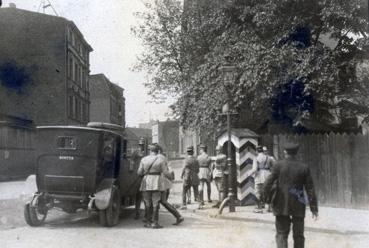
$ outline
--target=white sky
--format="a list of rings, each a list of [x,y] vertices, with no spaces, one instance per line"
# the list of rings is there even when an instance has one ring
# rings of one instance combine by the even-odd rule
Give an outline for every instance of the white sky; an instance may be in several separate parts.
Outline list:
[[[167,104],[157,104],[148,102],[151,100],[143,84],[145,80],[145,74],[131,72],[130,69],[135,61],[136,56],[141,50],[140,41],[136,39],[130,31],[131,26],[135,25],[136,20],[132,13],[139,11],[144,11],[145,8],[140,0],[50,0],[59,15],[73,21],[83,34],[85,38],[94,50],[90,55],[90,66],[91,74],[104,73],[112,82],[117,84],[125,89],[126,107],[126,121],[128,126],[136,126],[140,123],[144,122],[148,122],[150,118],[162,120],[168,118],[164,115],[168,111]],[[41,0],[3,0],[3,7],[8,7],[10,3],[15,3],[19,9],[24,9],[36,12],[38,10]],[[48,7],[44,13],[53,14],[52,9]]]

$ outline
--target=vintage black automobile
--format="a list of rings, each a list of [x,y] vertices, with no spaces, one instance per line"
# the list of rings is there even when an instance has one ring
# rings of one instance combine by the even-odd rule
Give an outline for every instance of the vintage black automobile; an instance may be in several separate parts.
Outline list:
[[[36,180],[37,190],[30,201],[24,206],[24,214],[26,222],[32,226],[38,226],[44,224],[48,211],[55,207],[68,213],[72,213],[79,209],[84,209],[98,212],[100,224],[104,226],[115,226],[119,220],[120,208],[134,203],[139,180],[136,173],[138,165],[131,162],[126,158],[125,151],[126,150],[122,127],[117,125],[102,123],[89,123],[88,127],[74,126],[43,126],[37,127],[37,140],[36,145],[37,149],[36,164]]]

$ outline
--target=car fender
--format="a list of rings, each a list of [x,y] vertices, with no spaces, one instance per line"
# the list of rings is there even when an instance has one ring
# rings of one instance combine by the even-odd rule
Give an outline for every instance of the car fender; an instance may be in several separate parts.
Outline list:
[[[28,176],[25,182],[24,187],[20,195],[20,199],[25,203],[27,203],[31,202],[34,197],[34,194],[38,191],[37,186],[36,179],[36,175],[31,175],[29,176]]]
[[[95,199],[95,205],[97,209],[102,210],[106,209],[109,205],[112,194],[112,189],[116,182],[116,179],[112,178],[108,179],[104,179],[100,184],[96,191],[94,199]]]

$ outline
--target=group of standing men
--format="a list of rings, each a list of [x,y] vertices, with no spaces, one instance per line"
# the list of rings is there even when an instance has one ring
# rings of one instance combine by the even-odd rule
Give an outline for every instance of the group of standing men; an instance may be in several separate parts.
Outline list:
[[[304,222],[306,206],[309,204],[314,219],[318,217],[318,206],[311,174],[308,166],[296,159],[299,145],[292,143],[286,145],[284,149],[285,159],[277,161],[271,156],[267,154],[267,148],[257,147],[258,154],[253,162],[253,166],[249,174],[254,176],[257,201],[256,213],[262,213],[265,202],[272,204],[272,209],[276,219],[276,242],[278,248],[287,248],[287,242],[291,224],[293,228],[294,248],[304,248]],[[214,207],[218,207],[227,194],[229,169],[227,165],[227,157],[222,152],[222,147],[217,145],[215,157],[210,157],[206,152],[206,146],[201,145],[199,157],[195,158],[193,146],[188,148],[181,176],[183,180],[182,209],[186,209],[188,191],[194,188],[195,199],[199,199],[201,209],[204,205],[204,186],[207,186],[208,201],[211,202],[211,183],[213,179],[219,193],[219,200]],[[176,217],[176,224],[182,223],[183,218],[175,208],[167,202],[167,192],[171,186],[171,182],[174,178],[174,174],[169,172],[166,157],[159,153],[160,147],[156,145],[149,146],[150,154],[142,159],[137,173],[143,177],[140,190],[143,194],[145,205],[145,226],[152,228],[162,228],[158,223],[160,203]]]
[[[187,203],[191,203],[187,197],[192,188],[194,189],[195,201],[199,201],[199,208],[202,209],[205,204],[204,197],[204,190],[206,184],[208,202],[211,203],[211,183],[213,179],[219,194],[219,201],[212,207],[219,207],[222,200],[226,197],[228,188],[228,179],[229,169],[226,162],[227,160],[226,155],[222,153],[222,146],[216,146],[216,157],[210,157],[207,153],[207,147],[204,145],[200,145],[199,150],[199,155],[196,159],[194,155],[194,148],[191,146],[187,148],[187,156],[185,159],[181,177],[183,180],[182,203],[181,209],[187,209]]]

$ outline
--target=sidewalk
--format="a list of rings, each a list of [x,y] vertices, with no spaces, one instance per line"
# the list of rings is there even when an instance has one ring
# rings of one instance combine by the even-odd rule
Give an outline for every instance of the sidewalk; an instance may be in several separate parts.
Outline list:
[[[369,235],[369,210],[346,209],[340,208],[320,207],[319,212],[319,217],[317,221],[312,220],[310,211],[307,208],[305,220],[305,230],[307,231],[330,234],[361,235]],[[268,224],[273,225],[274,229],[275,218],[273,214],[265,211],[263,214],[253,213],[255,206],[248,206],[236,207],[236,212],[230,213],[228,208],[225,208],[222,215],[218,215],[218,209],[209,208],[209,206],[203,210],[196,210],[197,204],[191,204],[189,209],[200,215],[207,215],[212,218],[217,218],[237,222],[250,222]]]

